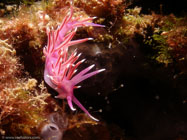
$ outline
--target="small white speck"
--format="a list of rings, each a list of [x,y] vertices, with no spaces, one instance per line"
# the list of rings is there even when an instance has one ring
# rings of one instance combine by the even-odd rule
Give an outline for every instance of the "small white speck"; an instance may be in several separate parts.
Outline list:
[[[110,49],[112,45],[113,44],[109,43],[108,48]]]
[[[173,77],[173,79],[176,79],[178,75],[176,73]]]
[[[107,100],[109,98],[107,96],[103,99]]]
[[[77,86],[77,88],[81,88],[81,86]]]
[[[124,84],[121,84],[120,86],[121,88],[124,87]]]
[[[102,109],[97,110],[100,112],[102,112]]]
[[[187,103],[186,102],[186,100],[182,101],[183,104]]]
[[[161,99],[160,98],[160,96],[156,95],[155,98],[157,100]]]

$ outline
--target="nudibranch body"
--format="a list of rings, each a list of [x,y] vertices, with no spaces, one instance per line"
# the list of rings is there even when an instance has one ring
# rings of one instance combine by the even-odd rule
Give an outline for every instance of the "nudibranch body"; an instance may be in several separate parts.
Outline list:
[[[99,121],[97,119],[93,117],[77,99],[74,95],[73,90],[80,87],[76,85],[78,84],[84,80],[105,70],[105,69],[96,70],[92,72],[88,72],[95,66],[93,65],[92,65],[84,69],[78,73],[76,74],[77,69],[79,65],[85,61],[85,59],[81,60],[77,62],[81,54],[77,54],[76,49],[69,57],[68,54],[68,50],[69,46],[70,46],[84,42],[89,40],[92,38],[87,38],[83,39],[75,40],[72,41],[72,39],[75,34],[78,27],[91,26],[105,27],[103,25],[95,24],[90,22],[88,22],[93,20],[93,18],[89,18],[82,20],[79,18],[72,19],[73,13],[73,8],[71,7],[70,13],[66,15],[62,22],[62,24],[55,30],[47,31],[48,38],[48,42],[46,47],[44,47],[43,51],[46,58],[45,62],[44,79],[47,84],[58,92],[58,96],[56,96],[56,98],[65,99],[66,97],[69,106],[74,112],[75,108],[73,106],[72,102],[74,103],[82,109],[88,116],[97,121]]]

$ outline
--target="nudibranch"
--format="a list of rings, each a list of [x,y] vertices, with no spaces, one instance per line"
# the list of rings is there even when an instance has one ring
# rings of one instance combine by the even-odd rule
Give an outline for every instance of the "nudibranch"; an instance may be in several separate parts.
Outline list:
[[[45,57],[45,62],[44,79],[47,84],[52,88],[58,92],[58,96],[56,96],[56,98],[65,99],[66,97],[69,106],[72,111],[76,110],[73,106],[72,102],[76,104],[79,107],[91,118],[96,121],[99,121],[91,115],[86,109],[78,100],[74,95],[73,90],[80,87],[76,85],[80,83],[80,82],[105,70],[105,69],[96,70],[91,72],[89,72],[94,66],[94,64],[84,69],[78,73],[76,73],[77,71],[78,66],[85,61],[85,59],[78,61],[79,58],[81,54],[82,53],[78,54],[77,53],[76,49],[72,54],[68,56],[68,48],[73,45],[85,42],[86,41],[90,40],[93,38],[88,38],[76,40],[72,40],[72,39],[76,33],[76,31],[78,27],[90,26],[105,27],[102,25],[97,24],[90,22],[95,18],[87,18],[83,20],[80,20],[80,18],[73,18],[73,9],[71,6],[70,12],[66,15],[61,24],[56,30],[47,30],[48,39],[47,46],[45,46],[43,50]]]

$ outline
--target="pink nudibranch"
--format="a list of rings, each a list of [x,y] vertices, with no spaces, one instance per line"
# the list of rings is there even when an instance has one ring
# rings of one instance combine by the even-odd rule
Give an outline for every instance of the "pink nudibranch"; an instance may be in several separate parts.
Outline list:
[[[72,41],[72,39],[75,34],[78,27],[87,26],[93,26],[104,27],[103,25],[95,24],[90,22],[88,22],[93,20],[93,18],[89,18],[82,20],[78,18],[72,19],[73,13],[73,8],[71,7],[70,13],[66,15],[61,24],[56,30],[47,31],[48,39],[47,47],[46,45],[43,50],[43,51],[46,58],[45,62],[44,79],[47,84],[52,88],[56,90],[59,94],[56,98],[64,99],[66,98],[69,106],[73,111],[76,110],[73,106],[72,102],[76,104],[78,106],[91,118],[96,121],[98,121],[97,119],[93,117],[77,99],[74,95],[73,90],[80,87],[77,84],[88,78],[101,72],[105,70],[105,69],[96,70],[92,72],[88,72],[95,66],[93,65],[92,65],[84,69],[77,74],[76,75],[77,68],[79,65],[85,61],[85,59],[81,60],[77,62],[81,54],[77,54],[76,49],[69,57],[68,54],[68,50],[69,46],[70,46],[84,42],[91,39],[92,38],[87,38],[83,39],[75,40]]]

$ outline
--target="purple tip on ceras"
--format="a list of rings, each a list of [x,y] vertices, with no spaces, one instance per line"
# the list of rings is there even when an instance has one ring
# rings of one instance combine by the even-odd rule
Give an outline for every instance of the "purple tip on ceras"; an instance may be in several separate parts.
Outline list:
[[[95,24],[90,22],[88,22],[93,20],[95,18],[88,18],[83,20],[79,20],[79,18],[72,19],[73,13],[73,9],[71,6],[70,14],[66,15],[62,22],[62,24],[56,29],[58,30],[48,30],[47,32],[48,38],[48,42],[46,47],[44,47],[43,51],[45,55],[46,59],[45,62],[44,79],[47,84],[52,88],[56,90],[59,94],[59,95],[55,97],[58,98],[62,99],[66,98],[69,106],[73,111],[76,110],[73,106],[72,101],[78,106],[91,118],[96,121],[98,121],[97,119],[93,117],[77,99],[73,94],[73,90],[77,88],[81,88],[77,84],[88,78],[93,76],[105,70],[106,69],[102,69],[91,72],[88,72],[96,65],[92,65],[86,68],[77,74],[75,74],[79,65],[85,61],[85,59],[81,60],[77,62],[81,54],[77,54],[76,49],[68,58],[68,50],[69,46],[70,46],[84,42],[88,40],[91,40],[93,38],[88,38],[76,40],[71,41],[72,39],[75,34],[78,27],[89,26],[93,26],[104,27],[103,25]]]

